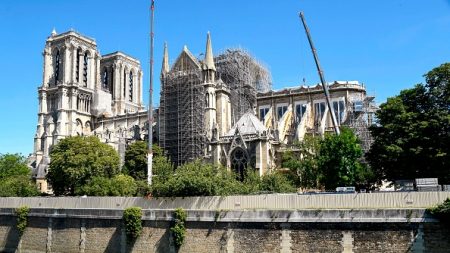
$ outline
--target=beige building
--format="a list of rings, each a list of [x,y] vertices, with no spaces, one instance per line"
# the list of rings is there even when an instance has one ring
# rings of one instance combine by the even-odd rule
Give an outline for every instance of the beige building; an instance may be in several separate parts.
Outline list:
[[[124,151],[127,142],[133,139],[142,139],[147,127],[147,113],[142,102],[142,78],[143,74],[138,60],[121,52],[117,52],[101,56],[95,40],[73,31],[60,34],[53,31],[46,42],[43,54],[44,61],[43,68],[43,81],[38,90],[39,96],[39,105],[37,129],[34,139],[33,165],[33,175],[41,191],[45,192],[48,190],[45,178],[49,163],[49,154],[52,146],[62,139],[68,136],[85,135],[96,135],[103,141],[108,143],[120,151]]]
[[[280,166],[280,153],[289,148],[297,141],[302,141],[305,135],[322,135],[332,130],[331,115],[325,102],[325,97],[321,86],[300,86],[296,88],[288,88],[278,91],[270,90],[271,84],[270,74],[265,67],[248,54],[241,50],[227,50],[215,58],[212,53],[211,39],[208,33],[204,59],[196,59],[185,46],[173,65],[169,66],[167,46],[165,48],[161,78],[161,89],[159,119],[159,142],[173,162],[178,165],[197,159],[202,159],[225,166],[238,173],[242,179],[245,168],[255,168],[261,176],[269,170]],[[332,107],[339,125],[345,125],[355,129],[363,143],[363,148],[368,149],[371,142],[368,126],[372,124],[373,114],[376,109],[371,96],[367,96],[365,87],[357,81],[336,81],[329,84]]]
[[[279,154],[307,135],[322,135],[331,129],[331,121],[321,86],[289,88],[278,91],[271,90],[271,77],[267,68],[241,49],[228,49],[214,58],[210,34],[208,32],[203,60],[198,59],[185,46],[170,67],[168,48],[165,44],[161,75],[160,109],[156,110],[153,128],[159,144],[174,164],[179,165],[197,159],[201,159],[228,167],[243,178],[247,168],[254,168],[262,175],[270,170],[280,166]],[[42,192],[50,192],[45,177],[49,167],[51,147],[67,136],[94,135],[115,148],[123,158],[126,147],[131,141],[147,139],[148,133],[147,111],[142,102],[143,74],[138,60],[121,52],[101,55],[94,40],[73,31],[60,34],[53,31],[46,41],[44,52],[43,82],[39,89],[39,109],[33,157],[33,176]],[[356,81],[329,83],[331,103],[339,124],[354,128],[363,141],[363,147],[367,148],[371,142],[367,127],[372,123],[374,110],[373,97],[367,96],[365,87]]]

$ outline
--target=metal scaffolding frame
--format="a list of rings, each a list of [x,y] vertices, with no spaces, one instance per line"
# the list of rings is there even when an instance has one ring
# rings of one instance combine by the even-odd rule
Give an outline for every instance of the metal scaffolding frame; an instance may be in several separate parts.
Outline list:
[[[163,79],[164,85],[161,94],[161,100],[160,115],[162,124],[160,126],[160,145],[164,148],[174,164],[177,165],[202,157],[206,146],[206,139],[204,123],[204,114],[205,106],[204,101],[205,93],[200,70],[191,70],[187,71],[177,71],[173,73],[168,73]]]
[[[376,123],[374,118],[375,112],[379,109],[376,105],[374,100],[375,96],[365,96],[361,103],[359,108],[354,104],[347,107],[352,109],[349,114],[347,122],[343,125],[346,125],[354,131],[356,136],[360,139],[362,148],[365,154],[368,152],[373,142],[373,138],[370,132],[369,127]]]
[[[179,59],[179,64],[168,72],[161,75],[161,92],[159,114],[160,124],[159,145],[165,149],[172,162],[176,165],[180,165],[198,158],[205,158],[208,142],[205,121],[205,87],[201,60],[197,59],[185,49]],[[244,114],[256,106],[256,97],[257,91],[268,91],[271,87],[271,77],[269,71],[242,49],[230,49],[214,58],[215,65],[217,69],[216,76],[221,79],[231,90],[230,100],[232,109],[232,125]]]
[[[257,92],[268,92],[271,88],[272,82],[270,73],[266,67],[243,49],[228,49],[223,53],[214,58],[218,76],[229,86],[231,92],[230,99],[232,107],[232,113],[231,118],[233,124],[239,120],[242,115],[249,111],[252,111],[256,105],[256,98]]]

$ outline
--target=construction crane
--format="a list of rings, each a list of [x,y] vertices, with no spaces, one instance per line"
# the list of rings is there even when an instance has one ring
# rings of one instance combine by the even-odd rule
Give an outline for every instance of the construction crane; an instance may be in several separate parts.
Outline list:
[[[328,88],[328,86],[325,80],[323,72],[320,65],[316,50],[313,44],[309,29],[306,23],[303,12],[300,12],[299,15],[303,24],[309,43],[313,54],[316,65],[318,71],[322,86],[323,90],[325,94],[326,101],[329,111],[331,114],[332,121],[335,132],[338,136],[340,134],[340,130],[338,125],[337,122],[335,114],[331,104],[330,99]]]
[[[148,144],[147,167],[147,181],[148,185],[152,185],[153,171],[152,165],[153,157],[153,152],[152,148],[153,142],[153,107],[152,103],[153,93],[153,71],[154,39],[154,12],[155,4],[154,0],[151,0],[150,12],[150,71],[150,78],[149,97],[148,120]]]

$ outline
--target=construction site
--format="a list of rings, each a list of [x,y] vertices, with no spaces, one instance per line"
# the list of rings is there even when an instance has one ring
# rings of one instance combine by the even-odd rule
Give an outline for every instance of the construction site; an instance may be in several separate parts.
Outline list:
[[[167,46],[164,55],[161,76],[161,87],[159,115],[159,145],[164,148],[171,161],[176,165],[199,159],[215,162],[230,167],[236,153],[241,153],[245,161],[252,160],[251,165],[259,164],[263,161],[268,164],[259,167],[276,167],[280,165],[279,153],[292,147],[296,143],[303,140],[306,135],[323,135],[328,132],[336,131],[341,126],[352,128],[360,139],[363,150],[367,152],[372,141],[368,128],[374,121],[374,114],[377,109],[373,96],[368,96],[364,85],[356,81],[336,81],[325,84],[329,96],[325,96],[323,84],[319,84],[308,86],[304,85],[272,91],[272,78],[267,68],[243,49],[227,49],[213,58],[210,38],[208,33],[208,40],[204,59],[198,59],[185,47],[170,67]],[[241,152],[235,152],[237,148],[241,148]]]
[[[271,77],[268,70],[247,52],[241,49],[229,49],[214,58],[214,83],[205,83],[205,62],[193,56],[186,46],[170,69],[165,59],[163,65],[163,70],[161,74],[161,87],[159,117],[159,143],[166,151],[172,162],[177,165],[199,158],[209,157],[208,148],[214,134],[218,139],[217,128],[223,128],[220,133],[226,132],[244,114],[249,111],[253,111],[257,104],[257,92],[271,90]],[[205,111],[209,108],[216,110],[216,105],[220,103],[216,100],[219,92],[225,94],[227,102],[230,107],[230,115],[225,115],[221,112],[217,112],[217,118],[227,118],[224,125],[217,125],[217,121],[211,123],[217,127],[211,129],[205,121]],[[211,86],[215,87],[211,93],[206,90]]]

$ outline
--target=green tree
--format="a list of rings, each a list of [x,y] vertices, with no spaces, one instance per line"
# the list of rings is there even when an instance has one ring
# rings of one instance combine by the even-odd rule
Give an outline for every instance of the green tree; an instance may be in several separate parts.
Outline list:
[[[54,145],[50,153],[51,162],[47,178],[53,188],[55,195],[66,195],[64,194],[74,195],[78,187],[81,187],[89,181],[93,176],[110,178],[117,174],[119,170],[119,157],[116,151],[112,147],[105,143],[101,143],[97,137],[93,136],[88,137],[77,136],[70,137],[60,140],[58,144]]]
[[[450,63],[445,63],[424,75],[426,84],[419,84],[411,89],[402,90],[399,95],[389,99],[380,106],[380,110],[376,114],[379,121],[378,125],[371,127],[371,133],[374,138],[374,142],[367,156],[377,178],[390,180],[403,179],[412,179],[420,177],[438,177],[440,183],[450,183]]]
[[[19,154],[0,154],[0,180],[6,178],[10,177],[23,175],[27,176],[31,174],[31,172],[26,163],[26,158]]]
[[[147,142],[143,141],[136,141],[127,147],[125,154],[125,159],[123,168],[123,172],[131,176],[137,180],[147,180],[147,156],[148,152],[147,148],[148,146]],[[163,151],[158,145],[154,144],[152,149],[153,153],[152,168],[154,177],[153,180],[166,180],[169,175],[173,173],[173,167],[170,162],[168,158],[164,156]]]
[[[147,151],[148,144],[144,141],[136,141],[128,146],[125,152],[125,158],[123,168],[123,172],[129,175],[138,180],[146,180],[147,164],[147,157],[148,149]]]
[[[318,167],[320,171],[320,175],[319,182],[328,190],[333,190],[339,186],[354,186],[365,181],[364,176],[371,174],[366,171],[368,167],[361,164],[360,160],[363,154],[363,152],[358,139],[354,133],[349,128],[341,128],[341,135],[327,134],[320,143],[320,149],[317,159]]]
[[[0,197],[24,197],[35,196],[40,195],[35,184],[31,179],[31,171],[28,167],[26,163],[26,159],[22,155],[16,154],[0,154]]]
[[[318,162],[317,156],[319,152],[320,144],[320,138],[313,136],[306,136],[303,141],[295,144],[294,147],[295,151],[293,150],[289,150],[283,154],[282,159],[282,164],[283,168],[289,168],[291,176],[298,187],[307,188],[317,188],[319,175]]]
[[[38,191],[35,183],[31,181],[30,177],[27,175],[19,175],[17,176],[13,176],[1,179],[0,180],[0,197],[25,197],[38,196],[40,192]]]

